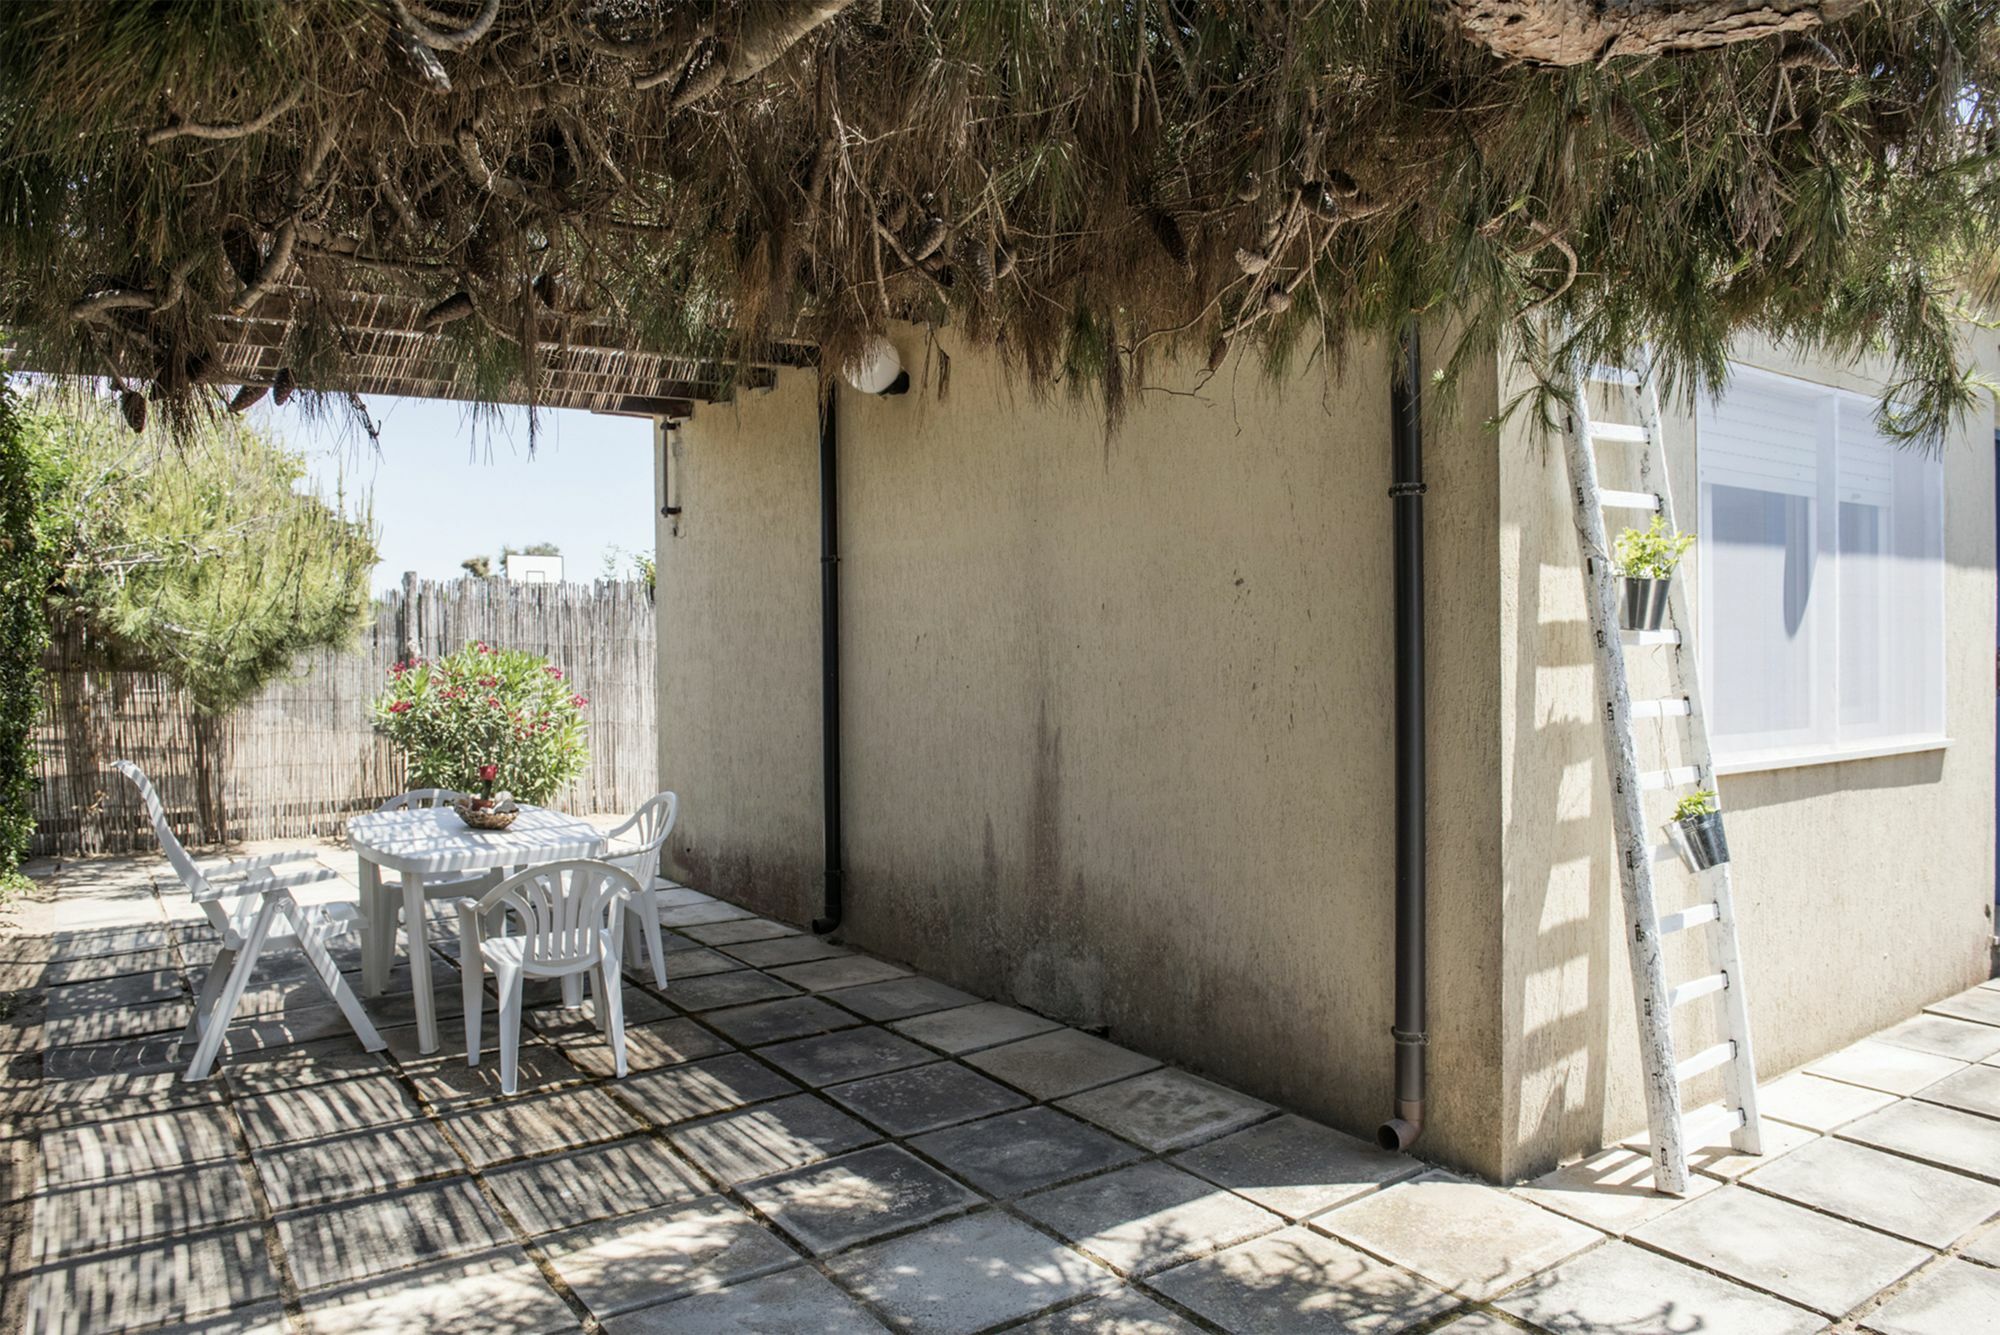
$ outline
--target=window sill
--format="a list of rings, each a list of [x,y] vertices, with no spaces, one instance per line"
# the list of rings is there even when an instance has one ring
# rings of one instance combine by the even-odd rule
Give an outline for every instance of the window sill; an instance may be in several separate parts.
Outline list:
[[[1846,746],[1781,749],[1750,753],[1716,761],[1715,772],[1720,776],[1771,771],[1919,753],[1945,749],[1952,743],[1949,737],[1931,736],[1912,738],[1891,738]]]

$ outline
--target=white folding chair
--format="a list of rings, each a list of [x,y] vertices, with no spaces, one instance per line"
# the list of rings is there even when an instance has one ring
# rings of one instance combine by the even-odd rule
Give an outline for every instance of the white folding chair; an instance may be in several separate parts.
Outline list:
[[[311,964],[313,976],[332,997],[368,1052],[380,1050],[386,1045],[327,950],[327,943],[363,921],[351,905],[300,905],[290,888],[335,878],[336,872],[323,868],[283,872],[280,866],[314,860],[315,854],[306,850],[273,854],[205,866],[197,865],[171,830],[160,797],[142,769],[122,759],[112,766],[136,785],[146,805],[163,853],[188,892],[220,934],[221,946],[203,982],[181,1042],[197,1044],[186,1078],[195,1082],[208,1076],[219,1054],[227,1027],[263,949],[272,942],[294,939]]]
[[[664,990],[668,985],[656,888],[661,878],[659,871],[661,853],[677,819],[677,796],[669,790],[647,800],[629,819],[608,833],[604,860],[629,872],[635,881],[634,911],[626,921],[628,956],[638,959],[641,935],[650,955],[656,984]]]
[[[603,861],[568,860],[532,868],[506,880],[477,899],[459,900],[460,950],[468,1064],[476,1067],[480,1060],[484,971],[491,968],[497,989],[502,1091],[511,1096],[517,1089],[519,1036],[525,979],[588,977],[596,996],[595,1021],[608,1037],[618,1078],[626,1074],[621,972],[621,912],[639,887],[629,872]]]

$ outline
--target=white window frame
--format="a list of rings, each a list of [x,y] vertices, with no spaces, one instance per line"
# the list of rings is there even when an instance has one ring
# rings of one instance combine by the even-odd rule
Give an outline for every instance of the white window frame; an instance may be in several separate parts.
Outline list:
[[[1945,614],[1943,533],[1950,496],[1940,466],[1935,484],[1940,530],[1934,615],[1939,641],[1933,684],[1940,705],[1937,731],[1806,740],[1732,749],[1726,738],[1712,738],[1717,774],[1749,773],[1935,750],[1948,747],[1947,640],[1949,629]],[[1822,560],[1832,551],[1833,580],[1825,596],[1827,608],[1839,606],[1838,496],[1839,421],[1848,412],[1864,413],[1872,421],[1878,402],[1868,396],[1827,383],[1730,362],[1730,385],[1760,382],[1827,396],[1835,425],[1821,441],[1812,493],[1816,547]],[[1698,624],[1700,664],[1711,700],[1717,686],[1712,651],[1714,639],[1712,581],[1715,563],[1711,558],[1708,537],[1712,523],[1709,471],[1699,429],[1696,438],[1698,529]],[[1829,665],[1840,661],[1838,611],[1821,616],[1808,662],[1816,719],[1827,709],[1838,719],[1837,685]]]

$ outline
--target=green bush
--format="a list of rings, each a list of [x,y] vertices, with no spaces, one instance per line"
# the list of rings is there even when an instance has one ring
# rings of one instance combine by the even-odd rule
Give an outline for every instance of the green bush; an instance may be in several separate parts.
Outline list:
[[[55,471],[44,439],[4,385],[0,383],[0,873],[12,872],[26,852],[34,829],[33,800],[37,785],[32,733],[39,710],[42,656],[50,638],[46,604],[53,568],[48,505]]]
[[[1656,516],[1648,530],[1626,528],[1615,540],[1615,559],[1618,574],[1630,579],[1665,579],[1671,576],[1685,553],[1695,540],[1695,535],[1667,529],[1663,516]]]
[[[376,725],[407,758],[410,785],[478,793],[487,789],[479,771],[488,765],[498,768],[492,786],[525,803],[542,803],[581,772],[586,759],[584,710],[589,700],[575,692],[562,670],[540,657],[518,650],[494,649],[480,642],[434,662],[421,660],[392,668],[390,688],[373,703]]]

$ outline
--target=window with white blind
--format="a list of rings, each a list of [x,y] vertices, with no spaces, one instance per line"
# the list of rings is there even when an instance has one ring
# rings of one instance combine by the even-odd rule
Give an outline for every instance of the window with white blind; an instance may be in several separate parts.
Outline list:
[[[1943,741],[1943,477],[1937,457],[1886,441],[1875,427],[1873,399],[1804,381],[1738,367],[1722,397],[1698,408],[1700,647],[1717,766],[1738,770],[1902,749]]]

